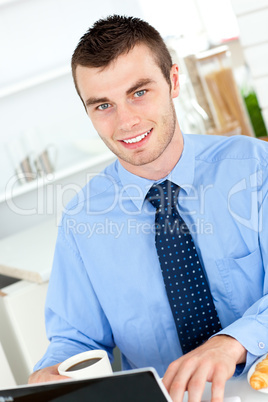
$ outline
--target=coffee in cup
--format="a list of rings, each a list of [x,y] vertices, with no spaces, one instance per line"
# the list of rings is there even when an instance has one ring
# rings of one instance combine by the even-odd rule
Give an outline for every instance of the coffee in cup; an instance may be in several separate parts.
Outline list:
[[[89,358],[89,359],[76,363],[68,368],[66,371],[68,372],[83,369],[92,365],[96,363],[102,359],[100,358]]]

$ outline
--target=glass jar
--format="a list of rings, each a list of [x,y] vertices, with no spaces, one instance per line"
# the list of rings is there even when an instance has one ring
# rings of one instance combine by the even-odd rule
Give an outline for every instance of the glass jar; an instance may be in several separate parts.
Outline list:
[[[202,53],[196,56],[197,66],[202,84],[204,88],[209,103],[216,127],[216,134],[224,134],[228,135],[241,134],[250,136],[254,136],[252,128],[245,108],[232,71],[230,52],[228,46],[222,46]]]

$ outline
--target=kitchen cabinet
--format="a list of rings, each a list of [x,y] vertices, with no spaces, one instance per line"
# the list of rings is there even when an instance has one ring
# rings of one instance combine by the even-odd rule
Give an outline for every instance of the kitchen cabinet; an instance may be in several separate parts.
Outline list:
[[[2,346],[0,342],[0,363],[1,361],[0,368],[0,389],[3,389],[9,387],[14,387],[16,384],[14,377],[10,368],[9,364]]]
[[[22,280],[20,280],[0,290],[0,316],[1,322],[0,341],[13,376],[17,385],[27,383],[28,377],[33,370],[33,366],[43,355],[48,345],[48,341],[46,337],[44,318],[44,307],[48,283],[46,282],[39,284]],[[7,382],[5,386],[10,386]]]
[[[44,314],[44,308],[49,277],[52,264],[57,231],[57,224],[51,220],[1,240],[0,245],[0,318],[1,325],[0,342],[16,383],[21,384],[27,383],[28,377],[31,373],[35,364],[43,355],[48,345],[48,341],[46,337]]]

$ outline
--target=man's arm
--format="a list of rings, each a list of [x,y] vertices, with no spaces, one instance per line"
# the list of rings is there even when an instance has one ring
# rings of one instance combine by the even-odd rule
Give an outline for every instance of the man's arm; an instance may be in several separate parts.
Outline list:
[[[226,381],[234,374],[237,364],[246,362],[246,349],[234,338],[224,335],[218,335],[210,339],[202,345],[194,350],[171,363],[164,376],[163,382],[174,402],[180,402],[183,400],[184,392],[188,390],[188,402],[197,402],[201,401],[206,382],[212,382],[212,386],[211,390],[212,394],[211,402],[222,402],[224,395],[224,389]]]
[[[48,381],[60,379],[56,369],[59,363],[76,354],[95,349],[105,349],[112,360],[112,352],[115,345],[110,325],[108,320],[101,306],[85,267],[71,234],[65,236],[64,225],[62,225],[59,230],[55,251],[53,266],[50,278],[47,295],[45,309],[45,316],[47,336],[50,342],[45,354],[35,366],[34,370],[40,370],[40,381]],[[39,374],[33,374],[30,381],[38,379]]]

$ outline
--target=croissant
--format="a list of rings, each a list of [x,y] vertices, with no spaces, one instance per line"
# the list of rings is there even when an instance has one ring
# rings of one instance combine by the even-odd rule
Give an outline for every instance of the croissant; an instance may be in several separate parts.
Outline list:
[[[256,365],[255,370],[255,371],[259,371],[264,373],[268,373],[268,354],[267,357]]]
[[[255,370],[251,377],[250,378],[250,385],[256,390],[257,390],[268,387],[268,356],[267,354],[266,358],[256,365]]]

